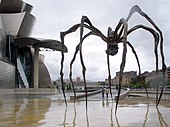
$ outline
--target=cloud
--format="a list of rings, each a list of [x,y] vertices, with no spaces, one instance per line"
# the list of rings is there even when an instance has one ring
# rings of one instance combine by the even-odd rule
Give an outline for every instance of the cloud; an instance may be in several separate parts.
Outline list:
[[[37,18],[37,23],[35,24],[35,28],[32,35],[33,36],[44,38],[49,38],[53,39],[60,40],[60,32],[68,29],[75,24],[80,23],[82,15],[87,15],[91,21],[93,25],[97,27],[104,35],[107,35],[107,29],[110,25],[114,29],[122,17],[126,18],[128,14],[131,7],[136,4],[138,5],[152,18],[162,31],[164,36],[164,50],[166,57],[166,62],[168,67],[170,64],[170,57],[168,53],[170,49],[170,41],[169,37],[170,33],[170,13],[169,9],[170,5],[170,0],[151,0],[143,2],[144,1],[128,0],[118,0],[120,1],[112,0],[103,1],[101,0],[75,0],[71,1],[65,0],[60,1],[58,0],[24,0],[34,6],[32,14]],[[83,41],[83,55],[84,61],[87,67],[87,79],[92,80],[103,80],[108,77],[107,66],[107,61],[105,52],[106,48],[106,43],[97,37],[92,36]],[[142,30],[138,30],[128,36],[128,40],[132,43],[139,56],[141,64],[142,71],[151,70],[155,69],[154,46],[153,38],[151,34]],[[68,48],[69,52],[65,56],[65,66],[64,71],[67,78],[69,74],[69,65],[74,53],[75,48],[79,41],[79,30],[65,37],[65,44]],[[56,77],[59,77],[61,53],[57,52],[58,53],[50,52],[43,52],[45,55],[45,63],[50,72],[52,79],[56,79]],[[119,52],[115,57],[110,57],[112,77],[114,77],[116,71],[119,71],[122,57],[122,43],[119,46]],[[137,71],[138,69],[134,55],[131,53],[131,49],[128,48],[128,51],[126,64],[125,71]],[[149,26],[153,28],[151,24],[138,14],[134,14],[129,22],[129,28],[130,28],[138,24],[143,24]],[[81,76],[81,64],[79,60],[80,58],[78,53],[76,60],[74,64],[74,76]],[[159,61],[161,64],[161,59]]]

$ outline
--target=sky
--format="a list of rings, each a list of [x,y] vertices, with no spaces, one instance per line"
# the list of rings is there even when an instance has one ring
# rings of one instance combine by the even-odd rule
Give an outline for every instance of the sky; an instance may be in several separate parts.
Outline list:
[[[107,37],[107,30],[109,26],[114,30],[116,26],[121,18],[126,18],[132,6],[137,5],[145,12],[150,16],[159,27],[163,33],[164,39],[164,52],[166,65],[170,67],[170,55],[167,53],[170,49],[170,13],[169,9],[170,5],[170,1],[168,0],[113,0],[49,0],[23,0],[26,2],[34,6],[32,13],[36,18],[36,22],[31,36],[41,38],[60,40],[60,32],[68,30],[71,27],[81,21],[81,17],[84,15],[88,17],[93,25],[97,28]],[[83,49],[82,49],[84,61],[86,68],[86,79],[93,81],[104,81],[108,76],[106,53],[107,44],[98,37],[94,36],[89,36],[83,43]],[[139,57],[142,72],[155,70],[154,44],[154,40],[151,34],[143,30],[138,30],[129,35],[127,38],[134,47]],[[61,52],[57,51],[50,51],[42,50],[41,54],[45,55],[45,63],[50,73],[52,80],[56,80],[60,75],[60,70]],[[75,50],[76,45],[79,43],[79,29],[75,32],[70,34],[65,37],[65,44],[68,49],[68,53],[65,54],[64,69],[64,77],[69,79],[69,66]],[[122,53],[123,49],[122,44],[119,44],[119,51],[117,55],[110,57],[111,75],[113,79],[116,72],[120,71],[120,66],[122,58]],[[126,62],[125,71],[138,71],[137,63],[133,54],[128,47]],[[136,25],[141,24],[152,27],[146,20],[137,13],[135,13],[131,18],[128,23],[128,29]],[[80,77],[82,78],[82,70],[79,53],[73,66],[73,78]],[[159,68],[161,68],[161,58],[159,55]]]

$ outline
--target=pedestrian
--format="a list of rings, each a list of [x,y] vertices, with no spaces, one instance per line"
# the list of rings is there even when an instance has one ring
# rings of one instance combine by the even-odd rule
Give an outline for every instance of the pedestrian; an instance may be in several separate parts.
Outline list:
[[[108,100],[109,89],[106,89],[106,96]]]
[[[104,87],[102,87],[102,98],[104,98],[104,91],[105,93]]]

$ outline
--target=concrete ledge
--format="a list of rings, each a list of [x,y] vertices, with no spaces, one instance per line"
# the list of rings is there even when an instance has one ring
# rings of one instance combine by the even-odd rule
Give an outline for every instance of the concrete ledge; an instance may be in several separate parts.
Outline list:
[[[15,93],[20,94],[45,94],[43,93],[48,94],[54,94],[55,93],[55,89],[53,88],[16,88],[15,91]]]
[[[139,95],[145,97],[147,97],[146,92],[147,91],[130,91],[131,96],[134,95]],[[162,95],[162,98],[160,99],[165,100],[170,100],[170,91],[164,91]],[[156,98],[156,91],[152,91],[154,90],[150,91],[149,89],[148,94],[149,98]],[[160,92],[162,91],[158,91],[158,96],[160,96]]]
[[[15,89],[0,89],[0,93],[14,93],[15,91]]]
[[[139,90],[134,91],[136,90],[131,90],[130,93],[141,94],[146,94],[146,91],[145,90],[137,91]],[[153,91],[149,90],[148,89],[148,93],[151,94],[156,94],[156,90],[151,90]],[[163,94],[170,94],[170,91],[166,91],[164,90]],[[158,93],[160,94],[161,92],[159,89]]]
[[[129,95],[129,93],[130,89],[128,88],[127,87],[126,91],[120,94],[119,99],[123,99],[125,97]],[[114,98],[116,100],[118,96],[116,94]]]
[[[15,92],[20,93],[29,93],[29,88],[17,88],[16,87]]]
[[[85,92],[84,94],[77,95],[76,97],[72,96],[70,96],[70,100],[78,99],[83,98],[87,97],[86,96]],[[102,90],[96,90],[98,91],[89,92],[88,91],[87,96],[89,96],[97,94],[102,92]]]

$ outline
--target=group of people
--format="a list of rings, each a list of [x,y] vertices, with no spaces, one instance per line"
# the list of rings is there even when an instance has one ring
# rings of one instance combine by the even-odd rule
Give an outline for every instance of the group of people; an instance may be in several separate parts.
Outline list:
[[[106,92],[106,98],[108,98],[109,93],[109,89],[107,88],[102,87],[102,97],[103,99]]]

